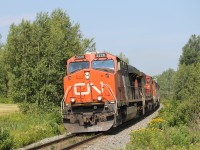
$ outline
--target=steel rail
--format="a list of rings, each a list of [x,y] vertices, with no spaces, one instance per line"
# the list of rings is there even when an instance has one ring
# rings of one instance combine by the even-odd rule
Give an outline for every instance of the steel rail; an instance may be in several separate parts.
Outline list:
[[[48,146],[52,145],[56,143],[59,143],[60,142],[68,139],[76,136],[76,134],[71,134],[67,135],[67,136],[52,140],[53,141],[48,141],[43,143],[39,143],[38,145],[31,146],[27,146],[21,149],[24,150],[34,150],[44,148]]]
[[[64,147],[66,148],[60,149],[63,150],[68,150],[73,149],[84,144],[86,144],[86,143],[91,141],[95,139],[104,135],[104,132],[100,132],[102,133],[99,133],[87,139],[81,141],[69,146]]]

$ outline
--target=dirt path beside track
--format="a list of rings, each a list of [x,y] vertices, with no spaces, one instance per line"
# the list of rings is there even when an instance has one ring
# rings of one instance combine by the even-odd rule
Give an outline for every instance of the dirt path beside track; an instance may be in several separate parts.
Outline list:
[[[18,104],[0,104],[0,116],[5,115],[16,112],[20,111],[19,110],[19,109],[17,105]]]

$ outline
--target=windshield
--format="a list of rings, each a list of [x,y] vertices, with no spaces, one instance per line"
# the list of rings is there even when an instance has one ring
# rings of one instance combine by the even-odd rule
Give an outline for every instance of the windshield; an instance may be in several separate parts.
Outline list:
[[[89,68],[89,62],[87,61],[83,61],[85,62],[73,62],[69,64],[69,72],[70,74],[79,70],[80,70],[84,69]]]
[[[92,68],[94,69],[101,70],[109,72],[114,72],[114,61],[112,60],[94,60],[92,63]]]

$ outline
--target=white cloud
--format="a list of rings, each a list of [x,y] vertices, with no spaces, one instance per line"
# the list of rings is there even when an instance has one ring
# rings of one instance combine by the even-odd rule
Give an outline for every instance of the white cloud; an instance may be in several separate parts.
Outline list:
[[[14,16],[0,16],[0,27],[5,27],[9,26],[13,23],[18,24],[23,20],[21,19],[33,21],[35,17],[35,14],[24,14],[26,15]]]

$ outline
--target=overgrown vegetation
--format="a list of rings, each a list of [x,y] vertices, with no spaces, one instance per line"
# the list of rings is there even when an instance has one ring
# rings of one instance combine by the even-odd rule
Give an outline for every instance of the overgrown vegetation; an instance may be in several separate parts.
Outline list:
[[[127,145],[126,149],[153,149],[158,150],[173,149],[188,149],[195,150],[199,149],[200,145],[200,93],[200,75],[199,77],[200,69],[200,36],[192,35],[187,44],[183,48],[183,53],[180,58],[179,69],[178,67],[177,73],[170,69],[163,73],[162,75],[158,76],[158,81],[161,87],[161,97],[167,98],[168,100],[162,101],[164,104],[164,109],[160,110],[159,116],[151,121],[147,128],[131,132],[131,142]],[[169,100],[173,98],[173,96],[174,100]]]
[[[127,145],[127,149],[151,149],[155,150],[155,149],[159,150],[172,149],[198,149],[200,145],[200,132],[197,132],[200,130],[198,124],[198,117],[200,110],[200,102],[199,100],[195,100],[190,102],[186,101],[182,102],[173,100],[174,101],[170,101],[168,99],[166,103],[165,101],[164,109],[162,109],[157,117],[151,121],[147,128],[131,132],[131,141],[132,142]]]
[[[53,108],[51,112],[47,112],[37,109],[37,107],[30,107],[32,108],[23,112],[24,113],[20,112],[15,114],[3,116],[0,117],[0,149],[15,149],[32,143],[45,138],[60,134],[63,134],[65,130],[62,124],[62,120],[58,110],[57,108]]]

